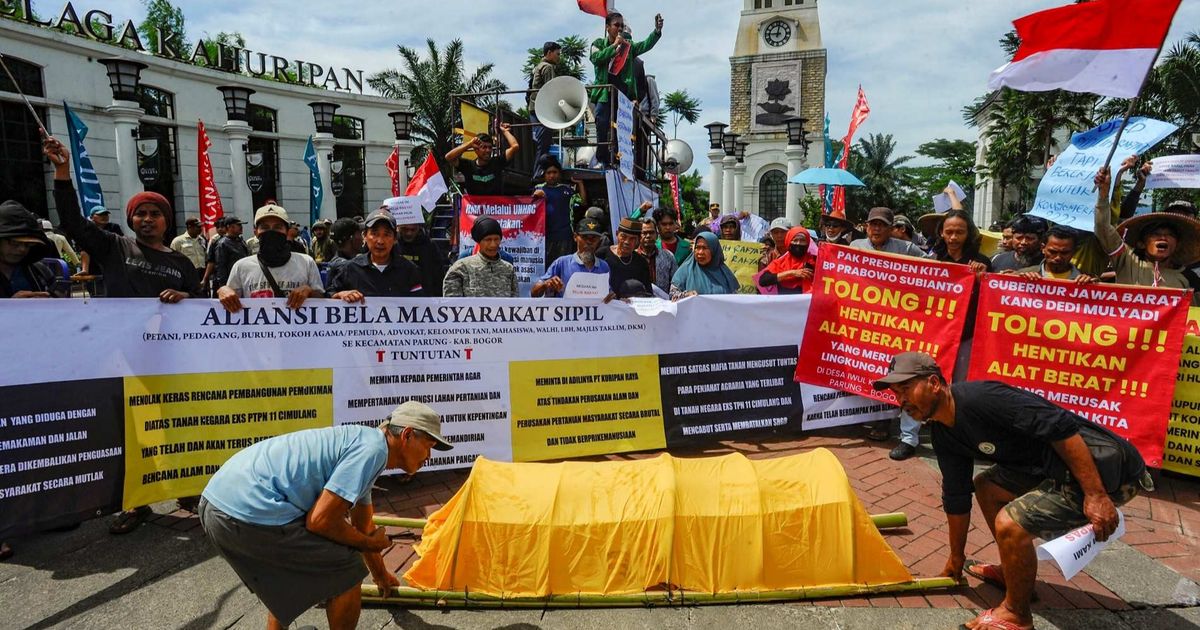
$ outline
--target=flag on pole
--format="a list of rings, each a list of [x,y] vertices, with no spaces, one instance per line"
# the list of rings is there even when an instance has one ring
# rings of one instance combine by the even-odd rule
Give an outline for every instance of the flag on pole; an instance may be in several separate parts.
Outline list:
[[[1181,0],[1097,0],[1050,9],[1025,16],[1013,22],[1021,43],[1011,62],[992,72],[987,87],[993,91],[1005,86],[1022,91],[1047,91],[1057,89],[1121,98],[1135,98],[1166,37]]]
[[[854,135],[861,124],[866,121],[870,113],[870,109],[865,94],[860,84],[856,103],[852,113],[847,134],[843,140],[842,154],[838,163],[838,168],[846,169],[848,163],[848,159]],[[845,186],[835,186],[833,201],[833,213],[845,213]]]
[[[385,165],[389,175],[391,183],[391,196],[396,197],[400,196],[399,185],[399,172],[400,164],[399,147],[394,147],[393,151],[386,160]]]
[[[408,185],[404,195],[417,198],[423,210],[432,211],[435,207],[439,198],[448,191],[447,185],[432,154],[428,154],[421,166],[417,169]]]
[[[827,112],[824,119],[823,137],[824,157],[823,166],[828,168],[832,166],[834,159],[832,142],[829,134],[830,118]],[[822,214],[830,212],[833,200],[833,186],[820,185],[819,192],[822,203]]]
[[[667,176],[670,183],[673,205],[677,214],[681,214],[680,205],[679,175],[675,173],[668,173]]]
[[[216,186],[214,173],[208,153],[211,143],[206,131],[204,124],[201,119],[198,123],[197,139],[198,155],[198,192],[200,208],[200,217],[202,228],[205,234],[210,234],[214,228],[216,220],[223,217],[223,208],[219,192]]]
[[[319,219],[324,194],[317,156],[311,135],[308,139],[303,159],[310,171],[310,225],[314,224]]]
[[[89,129],[64,101],[64,105],[68,126],[69,143],[72,156],[72,161],[76,182],[76,187],[81,210],[85,216],[90,216],[92,208],[104,207],[104,198],[98,177],[83,142],[87,135]]]
[[[602,17],[607,17],[607,14],[615,10],[615,0],[577,0],[579,8],[583,12]]]

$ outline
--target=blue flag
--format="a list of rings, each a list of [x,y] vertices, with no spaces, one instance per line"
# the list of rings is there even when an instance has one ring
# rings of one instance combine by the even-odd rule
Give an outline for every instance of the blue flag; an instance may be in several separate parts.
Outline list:
[[[303,159],[310,171],[310,225],[314,224],[319,218],[323,199],[323,188],[318,163],[318,157],[314,147],[312,137],[310,136],[307,143]]]
[[[69,143],[76,182],[76,188],[82,213],[86,216],[90,216],[93,209],[104,206],[104,198],[98,177],[83,142],[89,129],[64,101],[64,106],[68,125]]]

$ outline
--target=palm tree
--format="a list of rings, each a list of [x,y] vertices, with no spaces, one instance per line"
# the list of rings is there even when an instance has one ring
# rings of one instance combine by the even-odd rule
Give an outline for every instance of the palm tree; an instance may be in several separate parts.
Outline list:
[[[912,156],[893,157],[897,145],[892,134],[873,134],[861,139],[851,154],[850,165],[851,169],[866,185],[856,195],[865,207],[882,206],[894,208],[903,186],[903,175],[900,167],[911,160]]]
[[[701,104],[700,100],[690,95],[686,89],[671,92],[665,95],[662,101],[660,119],[665,119],[667,113],[671,114],[674,130],[673,137],[677,138],[678,126],[681,120],[686,120],[689,124],[694,124],[699,120]]]
[[[561,47],[560,60],[555,69],[555,76],[571,76],[582,81],[586,82],[587,76],[586,66],[584,62],[587,57],[589,44],[583,37],[576,35],[569,35],[556,40]],[[533,70],[542,60],[542,48],[528,48],[527,53],[527,58],[522,70],[523,76],[527,81],[531,78]]]
[[[454,39],[442,51],[433,39],[428,39],[427,59],[422,59],[417,50],[404,46],[397,47],[404,64],[403,72],[395,69],[384,70],[369,77],[368,84],[385,98],[407,99],[414,114],[412,133],[417,148],[413,157],[431,150],[444,173],[448,169],[442,158],[453,147],[453,138],[459,109],[452,95],[466,93],[496,93],[506,91],[508,86],[491,75],[495,64],[487,63],[481,65],[468,75],[464,68],[462,40]],[[480,107],[486,109],[508,105],[495,95],[470,99]]]

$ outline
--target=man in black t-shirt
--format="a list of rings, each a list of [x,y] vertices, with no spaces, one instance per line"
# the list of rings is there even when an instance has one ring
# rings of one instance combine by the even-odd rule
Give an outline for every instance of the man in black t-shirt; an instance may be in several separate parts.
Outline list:
[[[651,284],[649,265],[646,258],[636,252],[641,236],[641,223],[626,216],[619,223],[615,245],[598,250],[596,256],[607,263],[610,269],[610,291],[618,294],[627,280],[638,280],[645,288]]]
[[[985,612],[966,626],[987,628],[1004,621],[1019,627],[1032,627],[1030,605],[1037,568],[1034,536],[1049,540],[1090,522],[1098,541],[1106,540],[1119,524],[1116,507],[1136,497],[1139,488],[1150,490],[1154,487],[1141,457],[1130,443],[1105,428],[1061,408],[1032,393],[993,380],[947,384],[935,360],[926,353],[906,352],[893,358],[887,375],[873,383],[876,390],[890,389],[908,414],[931,425],[932,443],[943,478],[943,506],[949,524],[950,556],[942,575],[959,579],[965,563],[965,545],[969,528],[972,491],[996,541],[1002,565],[973,564],[965,568],[973,575],[1007,590],[1003,604]],[[995,465],[971,479],[976,459],[991,462]]]
[[[481,134],[451,150],[445,156],[446,161],[457,165],[457,170],[464,175],[464,187],[467,193],[473,195],[504,195],[503,179],[504,169],[519,149],[519,143],[511,133],[509,124],[501,123],[499,127],[508,145],[502,154],[496,156],[492,155],[494,145],[493,138],[488,134]],[[478,157],[473,161],[462,159],[462,155],[472,149]]]

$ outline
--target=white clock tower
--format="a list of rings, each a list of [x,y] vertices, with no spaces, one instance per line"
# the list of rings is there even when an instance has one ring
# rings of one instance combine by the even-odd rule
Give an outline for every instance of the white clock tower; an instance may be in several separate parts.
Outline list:
[[[822,165],[823,153],[820,141],[825,111],[826,52],[822,45],[817,0],[744,0],[734,53],[731,59],[731,121],[726,133],[737,133],[747,144],[744,162],[725,169],[723,188],[742,182],[740,189],[733,190],[733,208],[723,208],[723,212],[746,210],[769,219],[795,213],[797,209],[785,209],[787,183],[786,120],[795,116],[807,118],[808,140],[813,141],[805,165]]]

